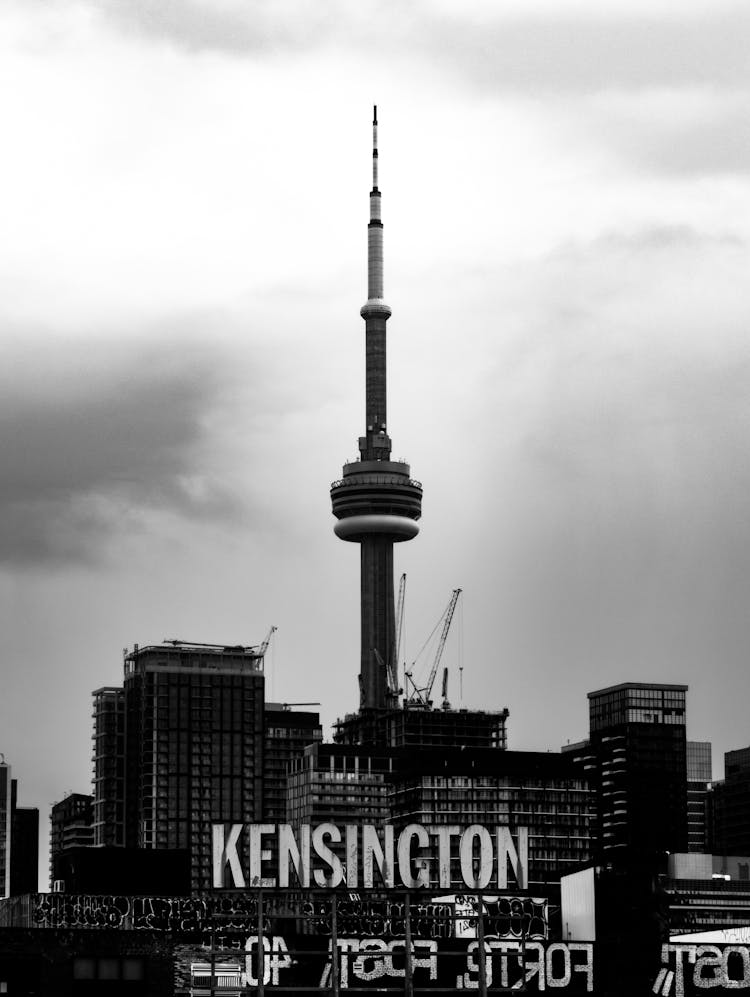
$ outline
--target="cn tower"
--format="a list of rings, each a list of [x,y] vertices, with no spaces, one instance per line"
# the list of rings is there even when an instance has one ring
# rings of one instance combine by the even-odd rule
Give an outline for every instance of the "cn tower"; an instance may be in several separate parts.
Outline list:
[[[383,298],[383,226],[381,214],[381,193],[378,187],[378,123],[376,106],[373,117],[372,183],[368,232],[368,297],[360,313],[365,322],[366,419],[364,435],[359,437],[359,460],[344,465],[342,478],[331,485],[332,512],[338,520],[333,530],[340,539],[360,544],[361,557],[361,626],[360,711],[384,710],[398,704],[398,690],[392,677],[396,675],[393,544],[413,539],[417,534],[421,508],[422,486],[411,478],[409,465],[391,460],[391,440],[388,434],[386,390],[386,324],[392,311]]]

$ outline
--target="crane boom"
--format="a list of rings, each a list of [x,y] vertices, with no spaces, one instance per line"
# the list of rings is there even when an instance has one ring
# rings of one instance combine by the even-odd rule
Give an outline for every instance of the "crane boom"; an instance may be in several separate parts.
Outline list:
[[[399,692],[397,676],[395,665],[389,660],[388,665],[385,664],[381,655],[377,648],[373,648],[373,653],[380,668],[386,671],[388,691],[389,696],[397,699]]]
[[[264,657],[271,640],[272,635],[277,631],[277,627],[272,625],[266,637],[263,642],[258,648],[258,657]]]
[[[397,600],[396,619],[395,646],[395,652],[394,657],[396,666],[397,666],[400,653],[404,615],[406,576],[406,572],[401,575]]]
[[[255,649],[257,658],[260,664],[260,668],[263,669],[265,655],[273,635],[277,631],[277,626],[271,626],[269,631],[261,645],[260,645]]]
[[[388,672],[390,685],[392,690],[397,693],[398,687],[398,667],[403,629],[403,625],[405,601],[406,573],[402,573],[400,580],[397,603],[396,614],[395,647],[392,660],[389,664]]]
[[[437,650],[427,684],[424,691],[426,694],[424,698],[429,701],[440,661],[442,656],[457,602],[462,590],[459,588],[453,590],[449,604],[445,612],[445,617],[442,631]]]
[[[405,673],[412,686],[412,692],[409,697],[409,702],[415,705],[420,705],[426,707],[430,706],[430,697],[451,624],[457,602],[462,590],[458,588],[453,590],[451,598],[447,606],[435,627],[433,633],[442,622],[442,629],[434,659],[427,682],[424,687],[418,687],[415,683],[412,676],[414,665]]]

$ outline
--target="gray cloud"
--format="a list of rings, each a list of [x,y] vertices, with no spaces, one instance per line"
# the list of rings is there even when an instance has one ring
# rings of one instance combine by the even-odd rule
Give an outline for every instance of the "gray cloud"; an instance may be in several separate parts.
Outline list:
[[[488,9],[480,19],[471,10],[413,2],[391,5],[337,2],[311,3],[306,0],[259,0],[253,3],[216,3],[211,0],[163,0],[158,5],[145,0],[114,0],[94,6],[120,28],[170,42],[191,51],[220,51],[237,54],[313,50],[333,44],[423,58],[482,90],[537,93],[590,92],[613,88],[746,85],[750,78],[745,42],[750,31],[750,13],[744,5],[707,12],[703,16],[659,17],[658,12],[640,16],[631,12],[583,15],[576,11],[520,14]]]
[[[239,515],[238,501],[201,466],[201,454],[206,442],[206,420],[215,405],[226,377],[225,362],[218,350],[203,346],[170,344],[125,346],[108,342],[47,344],[34,350],[32,338],[15,360],[10,356],[0,383],[0,420],[5,428],[0,443],[0,560],[17,564],[70,559],[89,562],[102,556],[107,539],[119,533],[146,530],[149,514],[163,511],[188,519],[223,519]]]
[[[216,3],[209,0],[118,0],[95,8],[116,30],[155,39],[191,53],[214,52],[235,56],[315,53],[330,48],[341,54],[384,51],[410,87],[416,73],[438,74],[442,84],[455,80],[469,93],[543,100],[542,110],[566,123],[567,130],[582,131],[614,150],[621,158],[656,171],[691,175],[748,170],[750,159],[745,92],[750,84],[750,63],[746,57],[746,40],[750,35],[750,7],[722,5],[680,17],[619,11],[583,13],[579,10],[518,13],[489,8],[481,18],[470,10],[414,1],[392,6],[384,17],[381,4],[344,2],[310,3],[303,0]],[[614,95],[654,92],[678,92],[684,100],[677,113],[653,113],[653,108],[624,106],[605,98]],[[696,92],[713,95],[714,108],[689,114]],[[585,107],[578,98],[572,112],[566,98],[605,97],[602,108]]]
[[[741,7],[701,18],[615,17],[532,17],[498,18],[488,23],[470,23],[458,17],[435,19],[428,25],[421,43],[440,55],[442,67],[452,66],[460,76],[486,90],[508,90],[532,93],[582,93],[613,89],[634,89],[658,87],[736,86],[750,82],[750,69],[746,55],[746,41],[750,27],[750,11]]]
[[[567,119],[570,132],[579,135],[587,143],[593,134],[597,143],[606,147],[625,163],[660,174],[693,177],[721,174],[746,174],[750,166],[750,133],[747,126],[747,95],[741,91],[715,92],[708,94],[685,93],[676,98],[625,101],[601,99],[593,105],[578,107]]]
[[[249,53],[270,54],[279,51],[297,51],[317,47],[346,29],[352,18],[347,5],[339,2],[311,3],[304,0],[256,0],[251,4],[224,4],[201,0],[162,0],[157,4],[144,0],[113,0],[104,6],[96,2],[97,9],[119,28],[169,42],[184,49],[197,52],[216,51],[242,55]]]
[[[736,109],[721,111],[711,121],[704,121],[692,126],[673,126],[667,129],[654,128],[639,142],[631,146],[633,157],[658,170],[675,174],[698,175],[721,173],[746,173],[750,167],[750,136],[745,105],[742,110]],[[622,151],[628,155],[627,147]]]
[[[425,515],[416,556],[437,573],[444,563],[454,572],[444,587],[460,583],[476,619],[466,662],[485,663],[478,686],[485,701],[510,705],[512,747],[532,749],[585,735],[585,691],[626,680],[688,682],[702,736],[718,738],[722,749],[737,746],[726,732],[742,724],[741,706],[726,698],[727,687],[745,688],[750,621],[747,610],[750,519],[747,515],[750,351],[746,335],[750,312],[745,280],[746,252],[739,240],[682,226],[659,226],[606,236],[497,273],[484,338],[476,321],[464,321],[456,374],[424,410],[437,411],[477,354],[483,362],[452,414],[456,444],[446,467],[444,440],[431,437],[425,420],[415,471],[426,483]],[[461,303],[473,300],[461,284],[452,288]]]
[[[701,630],[715,634],[724,627],[741,625],[733,607],[700,603],[706,593],[744,589],[750,530],[745,510],[750,471],[746,442],[750,419],[746,388],[750,359],[746,338],[748,306],[740,281],[745,256],[734,240],[714,239],[689,229],[653,229],[627,236],[608,236],[548,263],[567,275],[568,298],[581,306],[564,317],[557,309],[529,335],[528,354],[505,378],[523,377],[525,363],[541,371],[535,386],[535,402],[517,413],[516,475],[504,488],[518,511],[511,518],[524,532],[524,553],[537,549],[529,559],[527,598],[531,605],[533,592],[560,606],[559,627],[575,622],[582,640],[601,639],[601,655],[610,644],[625,658],[643,639],[655,648],[687,635],[686,644]],[[557,273],[541,295],[545,301],[555,297]],[[586,626],[587,618],[598,622],[596,633]],[[523,507],[530,495],[535,497],[528,513]],[[603,273],[608,274],[608,287],[602,292]],[[725,273],[728,291],[717,279]]]
[[[587,244],[572,243],[559,247],[550,254],[549,260],[571,264],[584,264],[604,254],[614,258],[625,256],[668,253],[678,251],[702,253],[707,251],[727,249],[741,249],[746,246],[745,240],[734,232],[707,233],[689,225],[665,225],[646,226],[632,232],[612,230],[605,232]]]

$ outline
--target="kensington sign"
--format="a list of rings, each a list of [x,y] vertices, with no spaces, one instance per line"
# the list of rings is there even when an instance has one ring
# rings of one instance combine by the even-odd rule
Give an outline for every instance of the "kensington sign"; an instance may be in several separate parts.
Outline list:
[[[213,827],[213,888],[285,888],[290,887],[416,889],[429,887],[450,888],[458,874],[468,890],[503,889],[508,888],[508,865],[512,868],[517,889],[527,889],[528,872],[528,828],[515,828],[515,842],[508,826],[500,824],[491,828],[476,823],[470,826],[409,824],[396,836],[394,826],[321,823],[317,825],[215,823]]]

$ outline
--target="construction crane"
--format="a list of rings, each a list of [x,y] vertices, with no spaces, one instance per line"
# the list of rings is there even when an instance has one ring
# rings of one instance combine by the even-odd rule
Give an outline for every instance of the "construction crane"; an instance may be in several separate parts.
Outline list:
[[[401,690],[399,689],[396,668],[393,662],[389,660],[388,666],[386,666],[380,653],[375,647],[372,651],[380,668],[386,670],[387,684],[387,697],[395,702]]]
[[[227,652],[238,652],[249,653],[256,659],[263,660],[273,634],[278,628],[272,625],[267,635],[262,644],[252,646],[202,643],[177,639],[167,639],[162,643],[169,644],[175,647],[198,648],[202,648],[220,650]]]
[[[412,692],[407,700],[411,704],[429,708],[431,704],[430,697],[453,617],[458,599],[462,590],[458,588],[453,590],[449,603],[433,631],[433,634],[442,621],[443,625],[435,656],[426,685],[419,688],[415,683],[412,676],[414,666],[416,661],[412,663],[412,668],[405,673],[412,686]]]
[[[387,696],[391,704],[395,705],[402,690],[399,686],[398,677],[398,665],[403,624],[406,574],[405,573],[401,576],[399,588],[396,613],[395,645],[391,649],[388,659],[387,664],[383,661],[383,657],[377,648],[373,648],[372,652],[379,666],[386,674]]]
[[[254,650],[252,646],[203,643],[183,640],[181,639],[164,639],[163,644],[170,644],[175,647],[185,646],[183,647],[206,648],[228,651],[245,652]]]
[[[254,655],[259,662],[262,670],[264,663],[264,658],[272,637],[277,630],[277,626],[271,626],[267,635],[261,645],[253,648]]]
[[[272,636],[277,630],[277,626],[271,626],[269,631],[267,635],[262,644],[255,648],[259,657],[264,657],[270,642]]]
[[[405,602],[406,572],[401,574],[397,602],[396,615],[395,646],[393,656],[389,669],[389,682],[391,686],[391,690],[397,695],[401,691],[398,687],[398,666],[400,655],[403,626]]]
[[[295,702],[293,703],[285,702],[281,704],[282,710],[289,711],[292,707],[313,706],[321,706],[320,702]]]

